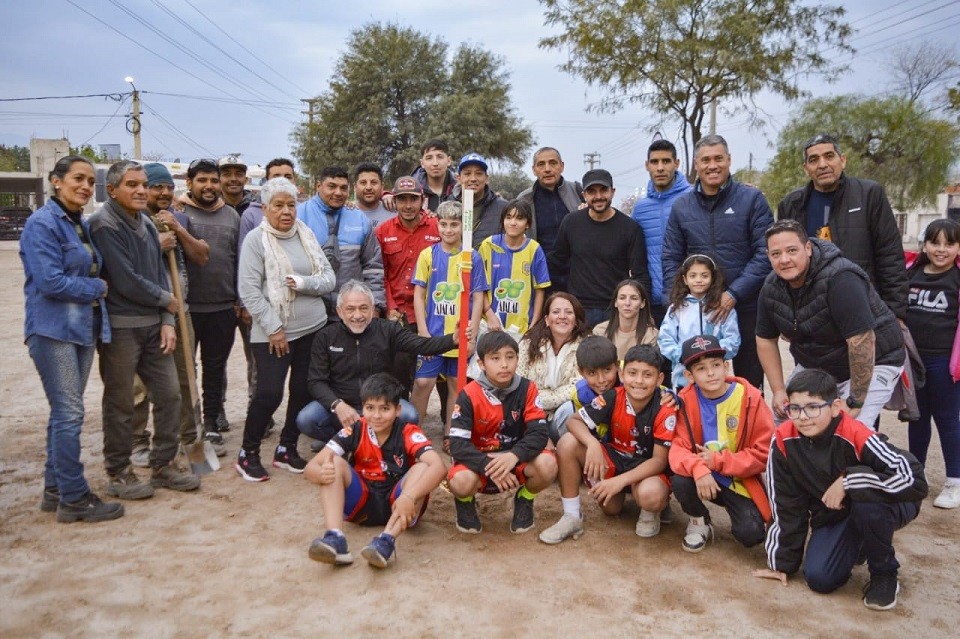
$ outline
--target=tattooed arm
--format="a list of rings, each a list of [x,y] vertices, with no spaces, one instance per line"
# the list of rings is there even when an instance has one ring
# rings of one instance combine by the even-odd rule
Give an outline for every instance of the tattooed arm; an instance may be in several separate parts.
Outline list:
[[[869,388],[873,372],[875,360],[875,334],[873,330],[868,330],[847,339],[850,374],[850,395],[855,399],[861,402],[865,399]]]

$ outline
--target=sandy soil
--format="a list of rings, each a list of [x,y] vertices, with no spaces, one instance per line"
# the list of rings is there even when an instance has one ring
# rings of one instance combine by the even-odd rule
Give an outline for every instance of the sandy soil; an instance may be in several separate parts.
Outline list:
[[[322,528],[315,490],[302,477],[274,469],[269,483],[244,483],[231,467],[241,436],[245,402],[243,351],[236,347],[230,361],[228,457],[224,469],[206,477],[196,495],[159,491],[152,500],[126,503],[126,517],[110,523],[63,525],[39,510],[47,407],[37,374],[22,342],[22,271],[15,241],[0,244],[0,505],[0,637],[276,637],[331,636],[449,637],[538,636],[849,637],[952,636],[960,613],[960,583],[954,559],[960,555],[957,512],[933,509],[929,497],[917,521],[896,536],[902,583],[900,606],[889,614],[869,611],[860,602],[867,569],[858,567],[847,585],[830,596],[815,595],[796,577],[787,587],[750,577],[750,570],[765,565],[761,548],[744,549],[732,539],[724,512],[715,508],[716,542],[698,556],[680,551],[685,518],[682,514],[655,539],[641,540],[634,535],[635,506],[618,518],[607,518],[585,499],[586,535],[552,548],[539,543],[534,532],[519,536],[509,534],[510,498],[484,497],[479,505],[485,528],[481,536],[460,535],[453,526],[453,498],[438,490],[420,527],[399,539],[397,565],[377,572],[360,559],[352,566],[337,569],[308,560],[305,549]],[[106,487],[101,452],[101,383],[95,367],[86,394],[87,417],[82,442],[87,477],[97,492]],[[537,531],[553,523],[561,512],[556,486],[537,499]],[[932,496],[938,493],[944,477],[938,444],[932,451],[929,472]],[[355,555],[375,532],[348,524],[346,532]],[[905,428],[885,413],[882,428],[905,447]],[[437,419],[427,422],[428,435],[439,437]],[[276,439],[264,443],[265,457]]]

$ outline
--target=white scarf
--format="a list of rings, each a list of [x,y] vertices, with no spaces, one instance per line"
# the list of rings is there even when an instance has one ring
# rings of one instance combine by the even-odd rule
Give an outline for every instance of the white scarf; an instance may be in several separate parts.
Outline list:
[[[267,293],[267,298],[283,325],[287,324],[287,319],[292,316],[292,305],[297,293],[286,285],[286,276],[294,273],[289,257],[279,244],[279,239],[289,239],[297,235],[305,252],[309,256],[312,266],[311,276],[320,275],[323,267],[319,257],[322,251],[314,234],[305,223],[297,219],[290,230],[283,232],[276,229],[264,218],[261,223]]]

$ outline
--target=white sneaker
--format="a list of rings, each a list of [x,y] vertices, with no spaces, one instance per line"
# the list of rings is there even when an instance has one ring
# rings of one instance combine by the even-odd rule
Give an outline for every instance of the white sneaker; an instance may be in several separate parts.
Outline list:
[[[686,530],[685,536],[682,542],[682,548],[686,551],[694,553],[702,551],[713,536],[713,529],[711,524],[707,523],[705,517],[691,517]]]
[[[944,486],[944,487],[939,495],[933,503],[934,507],[945,509],[952,509],[960,507],[960,485],[954,484]]]
[[[553,525],[542,532],[539,536],[541,542],[551,545],[556,545],[571,537],[575,540],[580,538],[584,531],[582,514],[579,518],[568,514],[564,513],[562,517]]]
[[[150,467],[150,448],[145,448],[133,452],[130,457],[130,462],[133,466],[141,468],[146,468]]]
[[[659,512],[652,512],[642,509],[636,525],[635,530],[636,535],[642,538],[648,538],[656,536],[660,530],[661,519]]]

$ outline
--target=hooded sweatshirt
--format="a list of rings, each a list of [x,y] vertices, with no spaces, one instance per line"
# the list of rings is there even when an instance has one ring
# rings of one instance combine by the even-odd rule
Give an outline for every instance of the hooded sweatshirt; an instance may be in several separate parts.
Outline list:
[[[192,313],[206,313],[219,312],[232,308],[238,298],[237,291],[238,238],[240,218],[236,210],[229,206],[220,198],[207,207],[199,204],[188,193],[181,196],[178,201],[183,207],[183,211],[190,221],[192,235],[198,239],[206,241],[210,250],[208,262],[202,266],[187,262],[187,271],[190,284],[187,300]]]

